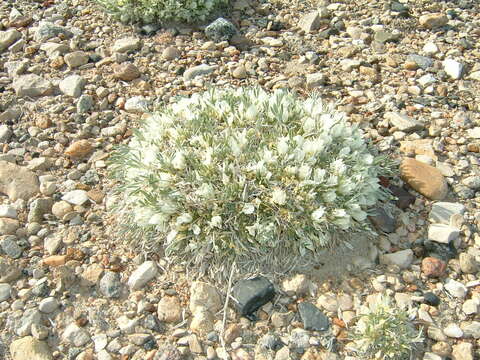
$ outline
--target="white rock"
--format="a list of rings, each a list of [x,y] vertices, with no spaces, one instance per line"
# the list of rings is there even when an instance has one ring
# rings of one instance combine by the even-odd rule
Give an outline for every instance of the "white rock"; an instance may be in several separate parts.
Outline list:
[[[431,56],[436,54],[439,52],[439,48],[438,47],[435,43],[431,42],[429,42],[425,44],[423,48],[424,53],[428,56]]]
[[[19,39],[21,38],[21,34],[22,33],[17,30],[13,29],[6,31],[0,31],[0,52],[2,52]]]
[[[93,336],[92,337],[93,342],[94,340],[95,352],[98,352],[102,350],[107,346],[108,342],[108,338],[106,334],[97,334]]]
[[[148,101],[142,96],[135,96],[133,97],[128,99],[125,103],[124,107],[125,111],[132,113],[144,113],[149,111],[148,106]]]
[[[139,38],[131,37],[127,37],[115,41],[114,45],[112,47],[112,52],[125,53],[130,51],[134,51],[139,49],[141,45],[141,42]]]
[[[465,314],[470,315],[477,314],[479,305],[478,301],[473,299],[467,299],[462,306],[462,310]]]
[[[460,203],[446,202],[435,202],[432,206],[429,216],[429,221],[434,223],[438,223],[442,224],[449,225],[451,217],[456,214],[464,214],[466,209],[464,205]]]
[[[69,76],[68,76],[59,83],[59,87],[62,93],[69,96],[75,97],[79,97],[81,94],[86,83],[85,79],[82,76],[78,75],[71,75]]]
[[[461,63],[455,60],[451,59],[447,59],[443,61],[443,66],[445,71],[451,78],[456,79],[460,79],[462,75],[464,67],[465,66]]]
[[[89,200],[89,198],[86,191],[85,190],[81,190],[77,189],[79,190],[74,190],[67,192],[64,196],[63,194],[62,200],[63,200],[73,205],[82,205]]]
[[[209,74],[215,70],[218,66],[216,65],[212,65],[212,66],[205,64],[200,64],[202,65],[195,66],[186,70],[183,75],[184,80],[188,81],[193,79],[198,76],[201,76]]]
[[[307,33],[314,31],[319,29],[321,25],[321,20],[320,15],[318,11],[314,11],[302,16],[299,21],[298,23],[298,27]]]
[[[361,63],[359,60],[353,59],[343,59],[342,61],[341,59],[340,65],[343,71],[350,71],[354,69],[356,69],[360,67]]]
[[[455,280],[449,278],[449,279],[446,280],[444,287],[452,296],[459,298],[463,298],[467,295],[468,289],[461,283]]]
[[[285,292],[295,294],[298,296],[307,295],[309,291],[311,284],[307,277],[303,274],[298,274],[290,278],[285,279],[282,283],[282,287]]]
[[[0,302],[10,299],[11,293],[11,286],[8,284],[4,283],[0,283]]]
[[[146,261],[135,270],[131,275],[128,281],[128,285],[132,291],[138,290],[140,289],[157,275],[158,270],[156,264],[152,261]]]
[[[91,341],[90,335],[85,329],[80,327],[74,323],[69,324],[63,333],[62,337],[64,341],[68,342],[74,346],[79,347],[85,345]]]
[[[391,125],[397,128],[401,131],[406,132],[423,129],[423,124],[409,117],[408,115],[396,112],[387,112],[384,117],[389,121]]]
[[[472,129],[468,129],[467,132],[469,137],[472,138],[476,139],[480,139],[480,127],[475,127]]]
[[[380,263],[387,265],[396,265],[403,269],[408,268],[413,261],[413,252],[410,248],[405,250],[403,250],[388,254],[384,254],[380,255]]]
[[[307,74],[306,76],[306,80],[307,88],[309,89],[313,89],[321,86],[325,84],[326,78],[324,74],[322,73],[315,73],[311,74]]]
[[[205,309],[209,310],[213,313],[216,313],[222,306],[222,302],[219,294],[216,288],[209,284],[201,281],[196,281],[192,283],[190,290],[190,302],[189,307],[191,312],[194,313],[199,309]]]
[[[448,225],[442,224],[431,224],[428,229],[428,240],[435,241],[441,243],[447,244],[458,239],[460,231],[456,228]]]
[[[53,297],[49,297],[42,299],[39,304],[39,310],[44,313],[51,313],[58,309],[59,305],[58,301]]]
[[[463,332],[460,327],[457,324],[451,323],[445,327],[443,331],[446,336],[453,338],[460,338],[463,336]]]
[[[419,80],[418,78],[418,83],[424,88],[436,82],[436,78],[431,74],[424,74]]]
[[[8,218],[17,219],[17,211],[13,206],[9,205],[0,205],[0,218],[5,217],[3,218]]]
[[[474,72],[473,72],[469,74],[468,78],[473,80],[480,81],[480,71],[476,71]]]
[[[27,74],[16,77],[12,84],[12,87],[15,91],[17,96],[22,97],[38,97],[42,96],[49,95],[53,92],[53,86],[51,82],[35,74]]]

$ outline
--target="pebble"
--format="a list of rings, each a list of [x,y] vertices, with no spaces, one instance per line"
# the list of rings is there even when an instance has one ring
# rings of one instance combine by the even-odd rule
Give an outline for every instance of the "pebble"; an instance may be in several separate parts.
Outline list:
[[[403,269],[409,268],[413,261],[414,255],[412,249],[403,250],[388,254],[384,254],[380,255],[380,263],[386,265],[396,265]]]
[[[240,65],[233,70],[232,75],[234,78],[239,79],[243,79],[247,77],[247,72],[244,65]]]
[[[298,23],[298,27],[305,32],[308,33],[319,29],[321,25],[321,19],[319,14],[318,11],[314,11],[307,14],[303,15],[300,19]]]
[[[74,159],[81,159],[86,157],[91,154],[91,153],[94,149],[90,141],[89,141],[85,139],[81,139],[83,140],[78,140],[73,142],[65,151],[64,153],[68,156]]]
[[[443,277],[445,274],[446,267],[446,263],[439,259],[432,257],[427,257],[422,260],[422,266],[421,266],[423,274],[428,277],[435,278]]]
[[[460,232],[458,228],[447,225],[441,224],[431,224],[428,228],[428,238],[429,240],[441,243],[448,244],[451,242],[455,242],[458,239]]]
[[[415,190],[431,200],[442,200],[446,197],[448,190],[448,186],[444,177],[439,170],[429,165],[410,158],[404,158],[400,166],[400,174],[403,180]]]
[[[298,306],[298,310],[303,323],[303,327],[307,330],[320,331],[326,331],[329,327],[329,320],[317,307],[310,303],[305,302],[301,302]]]
[[[0,284],[0,302],[10,299],[11,293],[11,287],[9,284],[1,283]]]
[[[438,223],[446,225],[449,225],[452,217],[457,214],[463,215],[466,209],[464,205],[460,203],[444,202],[435,202],[432,206],[431,210],[429,214],[429,221],[434,223]]]
[[[61,92],[66,95],[77,98],[81,95],[84,87],[86,83],[86,81],[82,76],[78,75],[70,75],[65,78],[59,82],[59,87]]]
[[[477,300],[471,299],[467,299],[462,306],[462,311],[467,315],[474,315],[478,314],[479,307],[479,303]]]
[[[36,74],[25,74],[27,75],[22,75],[15,78],[12,84],[12,87],[18,97],[39,97],[53,94],[53,86],[51,82],[43,78]]]
[[[135,51],[139,49],[141,45],[141,41],[139,38],[133,37],[128,37],[116,40],[111,49],[112,52],[123,53],[131,52]]]
[[[460,338],[463,336],[463,332],[460,327],[456,324],[450,323],[452,324],[446,325],[448,326],[443,329],[443,333],[449,337],[454,338]]]
[[[110,298],[120,298],[122,290],[122,285],[118,274],[110,271],[106,271],[101,279],[99,283],[99,290],[105,297]]]
[[[448,17],[445,15],[441,13],[433,13],[431,14],[427,14],[420,16],[419,21],[420,26],[425,28],[428,29],[433,29],[444,26],[448,23]]]
[[[273,285],[267,278],[260,276],[249,279],[241,280],[235,284],[232,290],[233,296],[236,300],[236,304],[239,311],[243,316],[253,316],[254,312],[267,303],[272,300],[275,295],[275,290]]]
[[[452,359],[455,360],[474,360],[473,350],[473,346],[471,343],[467,342],[460,342],[452,346]]]
[[[461,283],[455,280],[451,279],[447,279],[444,285],[444,287],[448,292],[451,295],[457,298],[463,299],[467,295],[468,289]]]
[[[88,63],[89,59],[89,58],[88,54],[82,51],[76,51],[67,54],[64,56],[64,60],[68,67],[73,69],[79,67]]]
[[[190,324],[190,330],[195,333],[201,336],[205,336],[209,333],[214,329],[214,323],[215,319],[211,312],[207,310],[203,309],[199,309],[193,314],[193,318]]]
[[[237,29],[230,21],[220,17],[208,25],[205,29],[205,34],[207,38],[216,42],[226,41],[230,41],[233,36],[237,33]]]
[[[125,111],[132,113],[145,113],[149,111],[149,106],[148,102],[146,98],[142,96],[134,96],[136,97],[129,98],[125,103],[124,107]]]
[[[205,282],[200,281],[196,281],[191,284],[190,290],[189,309],[193,313],[200,309],[205,309],[209,310],[214,314],[222,308],[222,300],[216,288],[209,284]]]
[[[468,253],[461,253],[459,256],[459,260],[460,268],[464,274],[473,274],[477,273],[479,269],[479,265],[474,256]]]
[[[163,296],[158,305],[158,309],[157,311],[159,320],[168,323],[178,323],[182,318],[182,313],[183,309],[177,297],[173,296]]]
[[[67,202],[73,205],[82,205],[89,201],[88,193],[84,190],[73,190],[66,193],[62,196],[62,200]]]
[[[181,57],[181,51],[177,48],[173,46],[168,46],[170,47],[165,48],[162,53],[162,59],[169,61],[176,59]]]
[[[14,340],[10,345],[9,349],[13,360],[53,360],[52,352],[47,344],[47,343],[38,340],[31,336],[27,336]]]
[[[11,30],[4,31],[0,31],[0,53],[7,49],[10,46],[20,39],[22,35],[20,31],[13,29],[9,29]]]
[[[0,236],[3,235],[14,235],[16,232],[20,225],[19,221],[14,219],[8,218],[0,218]]]
[[[0,205],[0,218],[9,218],[16,219],[17,217],[17,211],[13,206],[9,205]]]
[[[443,66],[446,73],[453,79],[457,80],[461,78],[463,73],[464,68],[463,64],[455,60],[451,59],[447,59],[443,61]]]
[[[128,285],[131,291],[139,290],[143,287],[150,281],[158,274],[158,270],[155,262],[151,261],[146,261],[135,270],[131,275],[128,280]]]
[[[83,346],[92,341],[89,334],[85,329],[80,327],[76,323],[72,323],[67,326],[62,335],[62,339],[67,342],[74,346],[78,347]]]
[[[41,300],[38,306],[40,311],[48,314],[53,312],[59,308],[59,304],[57,300],[53,297],[48,297]]]
[[[324,74],[322,73],[314,73],[310,74],[307,74],[306,79],[306,85],[308,89],[312,89],[317,88],[323,86],[326,82],[326,78]]]
[[[127,63],[118,64],[114,66],[114,76],[118,79],[125,81],[131,81],[141,76],[141,74],[137,67],[134,64],[126,62]]]
[[[283,291],[290,295],[296,295],[300,297],[304,295],[308,295],[310,288],[312,284],[304,274],[298,274],[294,276],[286,279],[282,283],[282,287]]]
[[[212,65],[212,66],[205,64],[201,64],[203,65],[198,65],[190,68],[185,71],[183,75],[184,80],[187,81],[191,80],[199,76],[207,75],[213,72],[219,66],[215,65]]]

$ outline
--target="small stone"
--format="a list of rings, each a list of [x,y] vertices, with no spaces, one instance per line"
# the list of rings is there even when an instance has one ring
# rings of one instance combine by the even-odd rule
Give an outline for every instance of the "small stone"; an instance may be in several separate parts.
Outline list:
[[[419,67],[425,70],[433,66],[434,62],[431,58],[415,54],[412,54],[407,57],[407,61],[413,62],[415,64]]]
[[[48,254],[53,255],[59,250],[63,243],[62,238],[59,236],[54,236],[53,235],[46,237],[44,240],[44,248],[47,252]]]
[[[439,52],[439,48],[438,47],[435,43],[431,42],[429,42],[424,45],[423,50],[426,55],[431,56],[436,54]]]
[[[185,71],[183,75],[184,80],[187,81],[191,80],[199,76],[207,75],[213,72],[219,66],[215,65],[210,66],[206,64],[202,64],[190,68]]]
[[[59,304],[57,300],[53,297],[48,297],[46,298],[41,300],[38,306],[39,306],[39,310],[44,313],[51,313],[58,309],[59,308]]]
[[[80,96],[86,83],[86,81],[82,76],[78,75],[71,75],[69,76],[68,76],[59,83],[59,88],[62,93],[68,96],[74,97],[76,98]]]
[[[9,30],[5,31],[0,31],[0,53],[7,49],[7,48],[21,38],[22,34],[18,31],[14,29]]]
[[[118,273],[106,271],[103,276],[99,283],[99,290],[105,297],[110,298],[119,298],[121,295],[122,285]]]
[[[233,70],[232,75],[234,78],[239,79],[243,79],[247,77],[247,72],[244,65],[240,65]]]
[[[396,265],[403,269],[409,268],[413,260],[413,252],[410,248],[405,250],[403,250],[388,254],[384,254],[380,255],[380,263],[386,265]]]
[[[302,353],[309,347],[310,347],[310,342],[309,344],[310,336],[307,330],[301,329],[294,329],[291,333],[289,340],[290,349],[291,348],[297,352]]]
[[[239,281],[233,288],[232,292],[234,297],[237,301],[236,305],[242,315],[248,317],[252,317],[255,311],[273,299],[275,292],[273,285],[267,278],[260,276],[253,278]]]
[[[474,256],[468,253],[461,253],[459,257],[459,261],[460,267],[463,273],[468,274],[473,274],[477,273],[479,269],[479,265]]]
[[[476,190],[474,191],[480,190],[480,176],[469,176],[465,178],[464,178],[462,182],[464,185],[473,190]]]
[[[463,332],[459,326],[456,324],[452,323],[448,325],[443,329],[443,333],[449,337],[454,338],[460,338],[463,336]]]
[[[467,295],[468,289],[461,283],[455,280],[451,279],[447,279],[445,283],[444,287],[448,292],[448,293],[457,298],[459,298],[463,299]]]
[[[52,214],[56,216],[60,220],[64,218],[64,216],[73,211],[73,207],[67,202],[62,200],[53,204],[52,209]]]
[[[342,70],[350,72],[351,71],[355,69],[358,69],[361,65],[362,64],[361,61],[354,59],[342,59],[340,63]]]
[[[467,299],[462,306],[462,311],[467,315],[476,315],[478,312],[479,306],[479,302],[478,304],[477,300],[471,299]]]
[[[205,29],[205,34],[207,38],[216,42],[226,41],[230,41],[233,36],[237,34],[237,30],[235,26],[229,21],[225,19],[220,17],[208,25]]]
[[[148,106],[148,101],[142,96],[135,96],[131,98],[130,98],[126,101],[124,106],[124,110],[131,113],[139,113],[139,114],[148,112],[149,111]]]
[[[242,328],[237,324],[230,324],[226,329],[224,335],[224,340],[227,345],[230,345],[236,338],[240,337],[242,332]]]
[[[52,352],[46,343],[38,340],[31,336],[27,336],[13,341],[10,345],[10,354],[13,360],[53,360]]]
[[[64,60],[66,64],[67,64],[69,68],[75,68],[79,67],[88,63],[89,59],[89,58],[88,54],[82,51],[74,51],[76,52],[69,53],[64,56]]]
[[[448,23],[448,18],[446,15],[439,13],[434,13],[430,14],[427,14],[420,16],[419,21],[420,26],[427,29],[433,29],[444,26]]]
[[[214,329],[214,322],[215,320],[211,312],[207,310],[202,309],[196,311],[193,316],[193,318],[190,324],[190,329],[195,333],[201,336],[205,336],[209,333]]]
[[[396,226],[396,222],[394,218],[388,214],[382,207],[375,208],[375,213],[367,217],[373,224],[376,229],[381,232],[390,233],[394,233]]]
[[[401,33],[393,33],[382,30],[378,31],[376,31],[374,36],[374,40],[377,41],[381,43],[396,42],[400,39],[401,35]]]
[[[471,343],[467,342],[461,342],[454,345],[453,344],[452,351],[452,360],[474,360],[473,351],[473,346]]]
[[[64,332],[63,331],[62,339],[67,342],[74,346],[78,347],[83,346],[90,342],[91,340],[90,336],[87,331],[83,328],[79,327],[76,323],[71,323],[73,324],[68,325]]]
[[[113,53],[117,52],[118,53],[126,53],[138,50],[139,49],[141,45],[141,41],[139,38],[133,37],[127,37],[115,41],[115,42],[111,49]]]
[[[165,48],[162,53],[162,59],[169,61],[179,58],[180,58],[181,54],[181,51],[177,48],[173,46],[168,46],[170,47]]]
[[[114,76],[118,79],[125,81],[131,81],[135,79],[140,77],[141,74],[137,67],[134,64],[126,62],[126,63],[119,64],[114,67]]]
[[[461,327],[464,333],[464,338],[469,338],[480,339],[480,322],[476,321],[470,321],[468,322],[462,322]]]
[[[437,278],[441,277],[445,275],[446,265],[446,263],[439,259],[432,257],[427,257],[422,260],[422,272],[425,276],[433,278]]]
[[[415,190],[431,200],[441,200],[446,197],[448,190],[448,186],[446,180],[439,170],[429,165],[410,158],[405,158],[400,165],[400,173],[403,180]]]
[[[297,274],[291,278],[285,279],[282,283],[282,287],[284,291],[288,294],[300,296],[307,295],[309,291],[311,284],[307,277],[303,274]]]
[[[86,191],[84,190],[73,190],[66,193],[62,196],[62,200],[67,202],[73,205],[82,205],[89,201],[89,199]]]
[[[408,115],[396,112],[389,112],[385,114],[385,118],[395,127],[399,130],[404,132],[408,132],[423,129],[423,124],[410,118]]]
[[[67,258],[67,256],[63,255],[53,255],[43,259],[42,262],[44,265],[49,266],[55,267],[65,265]]]
[[[258,341],[259,346],[264,349],[267,350],[271,350],[275,351],[281,348],[283,345],[281,340],[277,335],[273,334],[264,334]]]
[[[56,25],[50,22],[42,21],[37,28],[34,34],[34,40],[40,43],[55,37],[59,36],[60,34],[68,38],[72,37],[74,34],[66,28],[62,26]]]
[[[6,301],[6,300],[10,299],[11,293],[11,286],[8,284],[4,283],[0,283],[0,302]]]
[[[466,209],[464,205],[460,203],[444,202],[435,202],[432,206],[429,216],[429,221],[434,223],[438,223],[442,224],[449,225],[451,220],[452,216],[458,214],[463,215]]]
[[[92,108],[94,104],[92,96],[88,95],[81,95],[77,102],[77,113],[82,114],[86,113]]]
[[[23,314],[17,324],[16,322],[16,327],[15,331],[18,336],[27,336],[31,334],[31,328],[33,324],[40,324],[42,319],[41,313],[36,309],[27,309]]]
[[[5,236],[0,241],[0,245],[4,253],[11,258],[16,259],[20,257],[22,253],[22,249],[18,246],[16,242],[15,243],[16,237],[14,236]]]
[[[129,278],[128,283],[128,287],[129,285],[131,291],[135,291],[140,289],[144,286],[156,276],[158,272],[155,262],[151,261],[146,261],[141,265],[133,272]]]
[[[307,74],[306,77],[306,84],[308,89],[312,89],[320,87],[324,85],[326,81],[326,76],[322,73],[314,73],[312,74]]]
[[[53,201],[51,198],[39,198],[31,202],[29,211],[28,216],[28,222],[33,223],[31,222],[36,222],[40,223],[44,220],[43,216],[51,212]]]
[[[317,307],[310,303],[305,302],[301,302],[298,306],[298,310],[304,326],[303,326],[305,330],[322,331],[326,331],[329,327],[329,320]]]
[[[404,188],[393,185],[390,185],[388,188],[397,199],[395,203],[397,207],[403,210],[407,209],[410,205],[414,204],[416,198],[406,190]]]
[[[9,218],[0,218],[0,236],[3,235],[14,235],[16,232],[20,225],[18,220]]]
[[[459,236],[459,229],[448,225],[440,224],[431,224],[428,229],[428,240],[435,241],[441,243],[448,244],[457,240]]]
[[[92,145],[89,141],[85,139],[81,139],[74,142],[66,149],[64,153],[68,156],[74,159],[81,159],[87,157],[94,149]]]
[[[451,78],[456,80],[461,78],[463,73],[464,68],[463,64],[455,60],[451,59],[447,59],[443,61],[443,66],[445,71]]]
[[[178,323],[182,318],[182,313],[183,309],[177,297],[173,296],[163,296],[158,305],[158,316],[159,320],[168,323]]]
[[[302,16],[298,23],[298,27],[305,32],[308,33],[319,29],[321,25],[321,19],[319,14],[318,11],[314,11]]]
[[[0,142],[5,143],[7,143],[13,134],[13,133],[7,125],[0,125]],[[0,121],[2,121],[1,117],[0,116]]]
[[[37,324],[32,324],[31,329],[31,333],[34,338],[38,340],[43,340],[47,338],[49,333],[49,331],[47,327],[43,325]]]
[[[425,303],[431,306],[438,306],[440,303],[440,299],[438,296],[431,292],[427,292],[423,294],[424,300]]]
[[[200,281],[196,281],[192,283],[190,290],[190,301],[189,307],[191,312],[194,313],[199,309],[203,308],[209,310],[214,314],[222,308],[222,301],[220,295],[215,287],[205,282]]]
[[[53,86],[51,82],[35,74],[25,74],[27,75],[22,75],[15,78],[12,84],[12,87],[15,91],[17,96],[22,97],[39,97],[53,94]]]

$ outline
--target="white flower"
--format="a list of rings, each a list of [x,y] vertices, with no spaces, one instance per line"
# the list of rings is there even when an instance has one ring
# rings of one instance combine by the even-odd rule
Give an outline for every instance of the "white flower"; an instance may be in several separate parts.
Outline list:
[[[298,170],[298,175],[300,179],[305,180],[303,179],[307,179],[310,177],[312,170],[308,165],[305,164],[301,166],[300,167]]]
[[[277,188],[274,189],[272,193],[272,202],[278,205],[284,205],[286,202],[286,192],[281,189],[277,187]]]
[[[357,204],[353,204],[348,207],[348,212],[355,220],[360,222],[365,220],[367,216],[367,213],[363,211],[359,205]]]
[[[326,171],[325,169],[320,168],[316,168],[314,172],[314,180],[318,183],[322,183],[325,177]]]
[[[278,153],[282,155],[287,153],[289,149],[288,140],[288,138],[286,137],[281,137],[278,142],[277,147],[277,149]]]
[[[253,214],[255,210],[255,206],[254,205],[250,203],[245,203],[242,210],[242,213],[248,215]]]
[[[316,120],[310,117],[308,117],[303,120],[303,131],[304,129],[305,133],[309,133],[315,130],[316,124]]]
[[[208,148],[205,150],[204,157],[204,158],[202,162],[205,166],[209,166],[212,165],[212,160],[213,150],[212,148]]]
[[[256,106],[252,104],[252,105],[249,106],[245,113],[245,118],[250,121],[255,120],[258,115],[258,110]]]
[[[148,222],[148,224],[153,225],[159,225],[164,224],[167,220],[167,218],[162,214],[153,214],[155,215],[151,216]]]
[[[178,231],[174,230],[171,230],[168,234],[166,238],[166,243],[167,245],[171,243],[177,236],[178,235]]]
[[[211,218],[209,226],[213,228],[214,227],[221,228],[222,223],[222,219],[221,216],[217,215]]]
[[[325,213],[325,208],[322,206],[313,211],[311,217],[313,221],[318,222],[321,220]]]
[[[336,197],[336,192],[332,190],[333,191],[329,191],[323,194],[323,198],[326,203],[333,203],[335,200],[337,196]]]
[[[194,234],[194,235],[198,236],[201,232],[201,228],[197,225],[195,224],[193,225],[192,226],[192,231]]]
[[[177,151],[172,161],[172,165],[175,169],[179,170],[183,170],[186,166],[185,159],[185,157],[182,151]]]

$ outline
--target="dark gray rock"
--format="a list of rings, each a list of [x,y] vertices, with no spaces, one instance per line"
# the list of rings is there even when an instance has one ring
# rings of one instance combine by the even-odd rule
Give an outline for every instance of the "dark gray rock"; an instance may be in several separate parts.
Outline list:
[[[447,262],[451,259],[455,258],[457,255],[457,251],[452,242],[448,243],[450,244],[441,243],[434,241],[426,240],[423,244],[425,251],[427,256],[435,257]]]
[[[415,197],[406,190],[404,188],[393,185],[390,185],[388,189],[391,191],[392,195],[393,195],[398,199],[395,201],[395,205],[399,208],[403,210],[407,209],[409,206],[415,202]]]
[[[434,60],[431,58],[415,54],[412,54],[407,57],[407,61],[411,61],[416,63],[419,67],[425,70],[428,68],[432,67],[434,63]]]
[[[0,241],[0,245],[4,253],[8,256],[14,259],[16,259],[20,257],[22,253],[22,249],[17,245],[15,236],[6,236]]]
[[[229,21],[223,18],[219,18],[210,24],[205,28],[205,35],[211,40],[216,42],[225,41],[229,41],[236,33],[237,35],[237,30],[235,26]]]
[[[385,210],[383,208],[379,207],[374,210],[376,212],[372,215],[368,217],[372,223],[377,230],[381,232],[389,233],[393,233],[395,230],[396,222],[394,218],[387,214]]]
[[[274,286],[267,278],[260,276],[254,278],[242,280],[237,283],[232,290],[233,296],[237,301],[237,307],[241,314],[247,317],[254,317],[253,313],[266,303],[272,300],[275,294]]]
[[[87,112],[92,108],[94,104],[92,96],[88,95],[81,95],[77,103],[77,113],[82,114]]]
[[[329,327],[329,321],[328,317],[321,312],[314,304],[303,302],[298,305],[298,310],[304,326],[304,329],[308,330],[321,331],[326,331]]]
[[[440,303],[440,299],[438,296],[431,292],[427,292],[423,294],[425,303],[431,306],[438,306]]]

